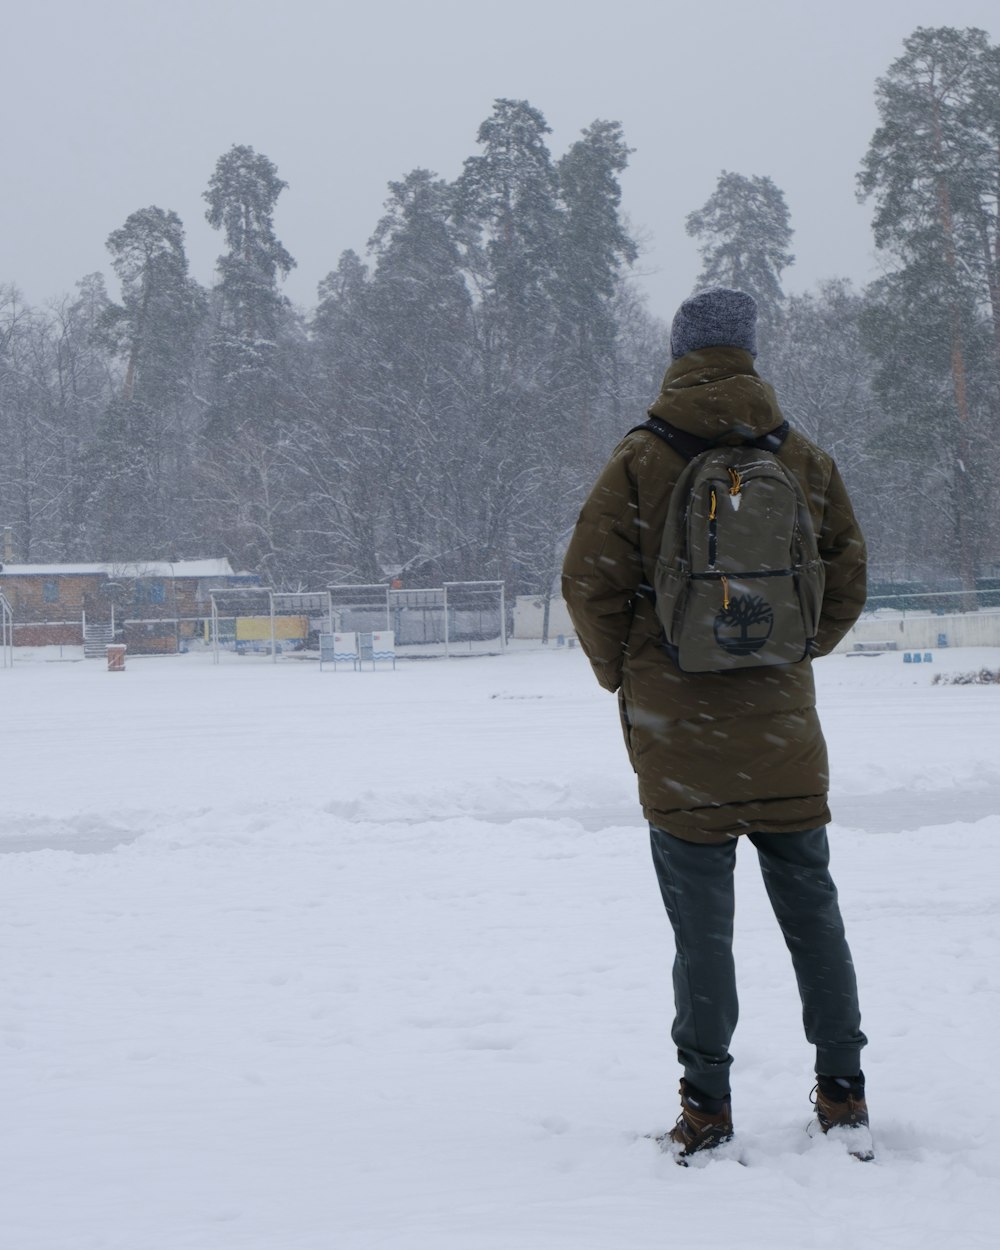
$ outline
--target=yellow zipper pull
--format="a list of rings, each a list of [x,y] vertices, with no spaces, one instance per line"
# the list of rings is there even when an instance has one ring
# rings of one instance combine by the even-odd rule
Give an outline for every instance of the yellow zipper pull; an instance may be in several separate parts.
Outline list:
[[[726,576],[722,575],[720,579],[723,591],[723,609],[727,611],[730,605],[729,592],[729,584]]]
[[[731,480],[730,494],[733,496],[740,495],[742,487],[742,478],[740,473],[730,466],[727,470],[730,476]]]

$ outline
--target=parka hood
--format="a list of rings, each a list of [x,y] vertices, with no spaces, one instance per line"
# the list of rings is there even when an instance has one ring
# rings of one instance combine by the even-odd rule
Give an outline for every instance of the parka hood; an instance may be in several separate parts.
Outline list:
[[[756,374],[752,355],[748,351],[729,347],[708,347],[691,352],[674,361],[666,372],[659,396],[649,410],[649,414],[660,418],[683,430],[710,441],[737,442],[760,437],[781,425],[784,419],[772,387]]]

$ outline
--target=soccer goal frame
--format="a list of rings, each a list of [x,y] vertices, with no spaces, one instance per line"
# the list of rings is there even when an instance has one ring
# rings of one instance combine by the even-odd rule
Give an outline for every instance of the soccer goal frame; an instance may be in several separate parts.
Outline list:
[[[271,662],[276,663],[282,650],[282,643],[292,638],[306,641],[312,632],[332,632],[333,615],[329,592],[277,592],[265,587],[237,587],[210,589],[211,614],[210,637],[214,664],[219,664],[221,651],[232,637],[234,650],[260,650],[262,644],[270,653]],[[223,629],[223,622],[233,621],[233,630]]]
[[[496,612],[500,653],[505,654],[507,645],[505,585],[502,581],[468,581],[464,582],[444,582],[443,589],[444,658],[459,653],[461,642],[468,642],[470,654],[475,634],[483,631],[482,619],[484,614]],[[475,617],[479,617],[479,628],[475,626]]]
[[[464,654],[504,654],[507,646],[505,584],[498,580],[448,582],[436,587],[405,588],[384,583],[368,584],[339,584],[328,587],[335,630],[362,633],[385,629],[393,632],[397,655],[409,658],[440,656],[448,658]]]
[[[331,632],[368,632],[391,629],[390,585],[386,583],[368,584],[336,584],[328,586],[331,616]]]

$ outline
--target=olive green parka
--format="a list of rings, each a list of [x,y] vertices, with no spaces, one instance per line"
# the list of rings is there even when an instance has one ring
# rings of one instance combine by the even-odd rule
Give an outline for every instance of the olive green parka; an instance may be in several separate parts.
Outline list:
[[[792,665],[714,673],[685,673],[678,669],[664,650],[662,630],[649,594],[671,491],[687,461],[652,431],[630,432],[619,444],[582,508],[563,565],[563,594],[581,645],[602,687],[618,694],[622,725],[645,816],[655,826],[690,841],[720,842],[744,832],[795,832],[819,827],[829,821],[827,750],[817,714],[811,659]],[[750,352],[714,346],[689,353],[671,364],[651,413],[703,439],[732,443],[759,437],[783,424],[773,389],[756,374]],[[866,594],[866,551],[846,490],[831,457],[792,428],[777,456],[798,477],[808,501],[826,574],[823,607],[815,647],[817,656],[831,651],[859,617]]]

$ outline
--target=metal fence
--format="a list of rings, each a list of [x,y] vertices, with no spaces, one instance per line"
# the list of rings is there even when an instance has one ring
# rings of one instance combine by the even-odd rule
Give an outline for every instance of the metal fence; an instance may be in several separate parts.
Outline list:
[[[335,631],[365,633],[384,629],[393,631],[396,646],[411,649],[411,654],[503,653],[508,643],[504,584],[500,581],[447,582],[440,587],[406,588],[389,584],[337,585],[328,587]]]
[[[13,614],[11,606],[5,595],[0,591],[0,621],[2,621],[2,642],[0,642],[0,653],[3,657],[0,661],[0,667],[4,668],[13,667]]]
[[[870,612],[887,609],[903,612],[950,614],[977,608],[1000,608],[1000,578],[977,578],[974,590],[963,588],[959,581],[929,584],[916,582],[882,583],[870,583],[865,611]]]

